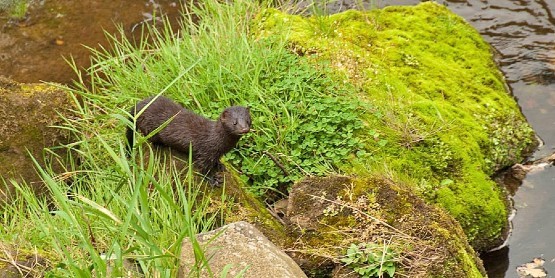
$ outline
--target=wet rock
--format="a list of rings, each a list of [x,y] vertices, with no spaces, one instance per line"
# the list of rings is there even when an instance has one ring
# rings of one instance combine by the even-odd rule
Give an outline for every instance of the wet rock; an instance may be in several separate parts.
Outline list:
[[[69,109],[73,107],[73,102],[67,92],[48,84],[22,84],[0,77],[0,175],[6,182],[0,182],[0,205],[13,192],[10,180],[29,183],[37,193],[41,191],[42,184],[36,171],[30,155],[37,159],[41,165],[45,166],[44,160],[45,154],[47,160],[52,160],[51,166],[55,172],[61,172],[64,167],[62,160],[66,153],[60,149],[52,152],[44,152],[45,148],[69,143],[71,137],[68,131],[53,127],[64,123],[59,113],[69,116]]]
[[[252,225],[246,222],[240,222],[232,223],[208,233],[199,234],[197,238],[202,246],[206,246],[203,250],[211,270],[217,278],[225,271],[232,277],[244,272],[243,277],[272,277],[276,278],[297,277],[307,277],[291,258],[272,243],[259,231]],[[191,267],[195,265],[195,256],[193,251],[193,247],[190,241],[186,240],[183,244],[181,258],[182,265],[180,269],[179,277],[189,277],[192,271]],[[201,272],[200,277],[210,277],[208,272],[204,267]]]
[[[547,273],[543,266],[545,262],[545,260],[541,258],[535,258],[530,262],[526,263],[517,267],[516,270],[519,276],[519,278],[536,278],[547,277]]]

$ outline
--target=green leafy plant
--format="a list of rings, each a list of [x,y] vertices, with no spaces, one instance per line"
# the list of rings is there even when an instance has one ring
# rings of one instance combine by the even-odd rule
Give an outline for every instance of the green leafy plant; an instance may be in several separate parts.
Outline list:
[[[276,188],[284,184],[288,184],[306,175],[322,175],[328,172],[337,170],[349,155],[353,155],[364,147],[361,140],[356,134],[364,127],[359,115],[362,113],[361,104],[349,100],[342,95],[349,93],[350,88],[336,85],[329,76],[324,75],[306,62],[290,53],[283,53],[271,68],[260,77],[259,82],[266,92],[264,111],[272,109],[274,113],[260,116],[255,122],[256,128],[264,132],[248,136],[255,139],[254,144],[249,139],[242,141],[239,148],[227,156],[228,160],[238,167],[260,193],[269,188]]]
[[[386,245],[381,245],[374,243],[366,243],[358,245],[353,244],[348,248],[345,257],[340,260],[351,268],[357,273],[363,277],[384,277],[385,274],[390,277],[394,276],[396,270],[395,259],[395,253]]]

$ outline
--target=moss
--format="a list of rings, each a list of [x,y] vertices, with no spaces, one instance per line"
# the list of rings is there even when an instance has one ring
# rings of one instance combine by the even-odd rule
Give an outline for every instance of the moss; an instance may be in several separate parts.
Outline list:
[[[488,249],[501,235],[508,222],[503,193],[489,178],[495,171],[521,161],[535,143],[533,132],[520,112],[516,103],[506,89],[504,81],[492,58],[490,47],[468,23],[442,6],[430,1],[413,7],[393,7],[365,12],[349,11],[339,14],[306,18],[296,15],[287,15],[271,8],[257,15],[254,25],[258,38],[281,37],[289,42],[290,50],[312,61],[314,65],[329,64],[337,70],[337,79],[355,84],[359,93],[352,98],[365,100],[371,107],[363,117],[369,130],[358,135],[366,143],[366,150],[372,157],[357,161],[350,160],[351,164],[366,165],[358,168],[375,169],[386,168],[399,178],[410,180],[416,189],[430,201],[439,203],[460,222],[468,237],[477,250]],[[345,170],[354,174],[354,169],[347,165]]]
[[[287,237],[285,229],[266,208],[265,204],[260,201],[254,194],[246,190],[247,186],[243,183],[236,172],[226,172],[226,183],[225,187],[219,188],[212,188],[210,191],[211,200],[216,201],[220,200],[224,196],[231,199],[231,206],[224,216],[223,222],[227,224],[239,221],[246,221],[254,225],[275,244],[279,246],[283,246],[292,240]]]
[[[484,277],[484,272],[481,262],[476,256],[459,224],[443,210],[427,204],[419,197],[410,192],[406,184],[396,183],[381,176],[373,176],[365,178],[350,178],[342,176],[332,176],[324,178],[308,178],[294,185],[290,198],[286,222],[292,223],[289,227],[298,238],[289,249],[294,250],[292,255],[301,265],[306,272],[310,273],[314,269],[330,269],[345,253],[350,244],[370,242],[388,245],[396,254],[396,272],[399,276],[418,277]]]

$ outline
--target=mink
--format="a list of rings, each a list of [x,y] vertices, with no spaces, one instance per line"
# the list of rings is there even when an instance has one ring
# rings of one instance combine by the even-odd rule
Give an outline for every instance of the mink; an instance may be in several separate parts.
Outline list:
[[[147,98],[137,103],[130,111],[132,117],[146,107],[136,120],[135,128],[142,134],[146,136],[158,128],[173,117],[165,127],[148,139],[154,144],[162,145],[185,154],[189,154],[190,144],[192,148],[192,157],[194,166],[199,172],[207,177],[212,184],[218,185],[221,181],[213,179],[214,175],[224,170],[224,166],[220,163],[220,158],[235,147],[241,136],[249,132],[251,127],[250,109],[240,106],[232,106],[225,109],[215,121],[206,118],[184,108],[168,98],[161,96]],[[129,149],[134,145],[134,131],[128,126],[126,133]]]

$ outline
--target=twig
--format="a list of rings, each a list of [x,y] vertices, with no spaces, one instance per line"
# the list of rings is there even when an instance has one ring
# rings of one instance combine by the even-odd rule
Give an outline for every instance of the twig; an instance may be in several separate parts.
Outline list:
[[[356,211],[381,224],[395,231],[396,232],[409,238],[415,238],[412,236],[408,235],[394,227],[383,221],[377,218],[376,218],[369,214],[355,207],[350,206],[346,204],[328,199],[323,197],[310,194],[307,194],[313,198],[317,198],[321,200],[327,201],[340,206],[342,207],[346,207]]]
[[[24,270],[28,272],[26,273],[30,273],[34,270],[33,269],[24,265],[18,264],[16,260],[13,257],[7,250],[3,250],[5,254],[8,259],[6,259],[0,258],[0,261],[7,263],[15,267],[16,269],[23,278],[25,275],[26,274],[22,271]]]
[[[279,162],[277,158],[270,153],[266,151],[263,151],[263,154],[267,155],[281,170],[284,174],[285,176],[289,176],[289,174],[288,172],[283,165]]]

